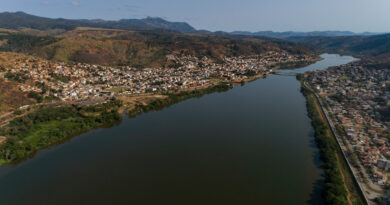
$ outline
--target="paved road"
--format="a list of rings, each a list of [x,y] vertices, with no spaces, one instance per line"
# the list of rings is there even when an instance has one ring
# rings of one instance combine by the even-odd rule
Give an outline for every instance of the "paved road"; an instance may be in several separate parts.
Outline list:
[[[310,90],[315,96],[320,105],[322,112],[326,118],[327,121],[331,129],[333,135],[334,135],[339,146],[342,151],[343,156],[345,159],[359,187],[363,194],[365,200],[368,205],[374,205],[376,204],[373,200],[378,197],[383,195],[372,191],[372,187],[381,190],[379,186],[372,183],[367,174],[367,173],[363,173],[369,181],[369,185],[367,187],[367,185],[363,180],[363,179],[360,175],[358,170],[356,167],[352,166],[351,160],[348,156],[349,154],[347,148],[342,141],[342,139],[338,134],[336,130],[335,126],[332,120],[330,119],[329,114],[323,103],[321,99],[316,92],[312,90],[310,86],[308,86],[306,82],[304,82],[304,86]],[[365,169],[359,163],[360,169],[365,171]],[[346,145],[349,146],[351,145]]]

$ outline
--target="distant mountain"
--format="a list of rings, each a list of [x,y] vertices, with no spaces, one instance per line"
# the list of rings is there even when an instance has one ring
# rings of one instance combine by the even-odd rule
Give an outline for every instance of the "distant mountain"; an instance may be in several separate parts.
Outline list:
[[[376,61],[390,63],[390,34],[381,34],[383,35],[363,36],[353,36],[331,37],[292,37],[287,39],[295,42],[301,42],[313,45],[323,51],[328,52],[336,52],[344,54],[351,54],[356,56],[365,58],[370,57],[375,59]]]
[[[172,22],[156,17],[149,17],[142,19],[123,19],[116,21],[110,21],[99,19],[86,20],[82,19],[47,18],[33,15],[22,12],[4,12],[0,14],[0,28],[19,30],[24,29],[33,29],[42,31],[57,30],[64,30],[66,31],[73,30],[78,27],[88,27],[112,29],[135,30],[167,30],[185,33],[212,34],[213,32],[205,30],[197,30],[187,23],[185,22]],[[325,31],[303,32],[292,32],[294,31],[283,32],[263,31],[257,32],[237,31],[231,32],[216,31],[215,35],[234,35],[257,36],[286,39],[291,37],[300,36],[324,36],[328,37],[343,36],[363,36],[379,34],[380,33],[371,33],[367,32],[363,33],[355,33],[347,31]]]
[[[23,12],[18,12],[14,13],[8,12],[3,12],[5,13],[0,13],[0,27],[2,28],[11,29],[28,28],[41,30],[58,29],[72,30],[75,26],[75,22],[62,19],[53,19],[42,17],[35,16],[27,14]]]
[[[231,34],[238,35],[262,36],[268,37],[285,39],[287,38],[299,36],[299,37],[304,36],[304,37],[313,36],[323,36],[327,37],[346,36],[362,36],[373,35],[380,34],[378,33],[372,33],[368,32],[360,33],[355,33],[348,31],[323,31],[303,32],[295,32],[291,31],[283,32],[263,31],[257,32],[237,31],[233,31],[235,32],[231,32]]]
[[[88,20],[82,19],[70,19],[58,18],[56,19],[43,17],[32,15],[22,12],[4,12],[0,14],[0,28],[17,30],[26,29],[31,29],[43,31],[62,30],[66,31],[73,30],[78,27],[87,27],[113,29],[134,30],[164,30],[175,31],[185,33],[211,34],[214,33],[206,30],[197,30],[187,23],[185,22],[172,22],[156,17],[150,17],[142,19],[123,19],[116,21],[110,21],[99,19]],[[298,37],[319,36],[331,37],[340,36],[362,36],[375,35],[380,33],[371,33],[367,32],[363,33],[355,33],[347,31],[325,31],[303,32],[295,32],[291,31],[285,32],[278,32],[268,31],[252,32],[242,31],[228,32],[218,31],[213,34],[225,36],[230,35],[258,36],[285,39],[298,36]],[[52,33],[46,32],[48,34]]]
[[[197,31],[193,27],[186,23],[182,22],[170,22],[165,20],[161,18],[156,18],[150,17],[143,19],[124,19],[117,21],[93,20],[72,20],[60,18],[56,19],[49,18],[36,16],[32,15],[22,12],[17,12],[13,13],[9,12],[0,13],[0,28],[13,29],[27,28],[41,30],[50,30],[55,29],[72,30],[78,27],[90,27],[103,28],[114,29],[137,30],[154,30],[159,29],[176,31],[186,33],[194,33]]]

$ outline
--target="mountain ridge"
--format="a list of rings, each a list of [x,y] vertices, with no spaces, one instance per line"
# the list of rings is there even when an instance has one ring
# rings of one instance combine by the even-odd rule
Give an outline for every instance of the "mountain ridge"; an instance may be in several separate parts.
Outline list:
[[[341,36],[360,36],[377,35],[383,33],[374,33],[370,32],[356,33],[348,31],[322,31],[302,32],[288,31],[284,32],[262,31],[255,32],[243,31],[237,31],[229,32],[219,31],[213,32],[202,29],[196,29],[186,22],[171,22],[159,17],[148,17],[141,19],[126,19],[114,20],[92,19],[76,19],[54,18],[43,17],[29,14],[21,11],[16,12],[6,12],[0,13],[0,28],[20,30],[19,29],[24,28],[41,30],[45,31],[58,29],[66,31],[72,30],[78,27],[88,27],[112,29],[137,30],[167,30],[185,33],[202,34],[232,35],[257,36],[285,39],[297,36],[326,36],[330,37]]]
[[[290,41],[304,43],[311,45],[315,47],[320,51],[325,52],[335,52],[343,54],[353,55],[367,59],[373,59],[379,63],[390,63],[390,34],[381,34],[383,35],[363,36],[352,36],[330,37],[292,37],[287,39]]]
[[[236,31],[230,32],[231,34],[238,35],[242,35],[263,36],[284,39],[297,36],[324,36],[328,37],[345,36],[362,36],[377,35],[382,33],[363,32],[361,33],[356,33],[349,31],[339,31],[335,30],[333,31],[322,31],[302,32],[288,31],[284,32],[264,31],[253,32],[243,31]]]
[[[75,29],[77,27],[89,27],[102,28],[115,29],[138,30],[153,30],[158,29],[171,30],[186,33],[195,33],[197,29],[195,29],[187,23],[183,22],[173,22],[167,21],[161,18],[155,17],[149,17],[142,19],[123,19],[116,21],[110,21],[99,19],[94,19],[90,20],[86,19],[80,19],[50,18],[37,16],[25,13],[26,12],[6,12],[0,13],[0,28],[13,29],[27,28],[41,30],[62,29],[66,31]]]

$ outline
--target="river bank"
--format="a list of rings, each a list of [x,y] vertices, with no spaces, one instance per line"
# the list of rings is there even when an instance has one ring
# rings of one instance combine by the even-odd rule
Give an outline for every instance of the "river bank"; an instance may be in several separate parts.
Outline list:
[[[315,138],[321,153],[321,158],[324,162],[323,166],[326,175],[325,179],[326,183],[325,189],[323,193],[323,197],[327,204],[366,204],[362,191],[356,181],[347,163],[344,159],[342,152],[338,146],[330,128],[328,125],[326,120],[322,113],[319,103],[314,95],[315,94],[304,85],[304,74],[298,74],[297,77],[301,84],[301,90],[307,101],[307,107],[310,118],[311,118],[313,127],[315,131]]]
[[[71,138],[94,129],[101,127],[108,127],[116,123],[120,122],[122,116],[118,113],[118,109],[123,105],[120,101],[113,99],[103,104],[88,106],[82,106],[70,105],[58,107],[41,107],[27,114],[10,121],[8,126],[3,127],[0,131],[0,135],[7,136],[7,140],[0,145],[0,166],[10,163],[19,163],[33,156],[37,151],[65,142]]]

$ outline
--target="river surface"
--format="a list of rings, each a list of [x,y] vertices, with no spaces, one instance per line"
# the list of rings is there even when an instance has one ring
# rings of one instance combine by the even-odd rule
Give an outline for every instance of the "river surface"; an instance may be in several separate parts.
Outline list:
[[[36,156],[18,165],[8,165],[0,168],[0,205],[82,205],[86,204],[101,205],[116,204],[153,205],[159,204],[178,205],[228,205],[277,204],[321,204],[321,193],[324,178],[318,151],[313,138],[313,129],[305,107],[305,99],[300,92],[300,85],[294,74],[348,63],[355,59],[351,57],[323,54],[324,60],[303,68],[288,70],[280,70],[266,78],[235,87],[227,92],[211,94],[185,101],[159,111],[150,112],[134,118],[125,118],[121,124],[115,127],[95,130],[74,138],[67,143],[38,152]]]

